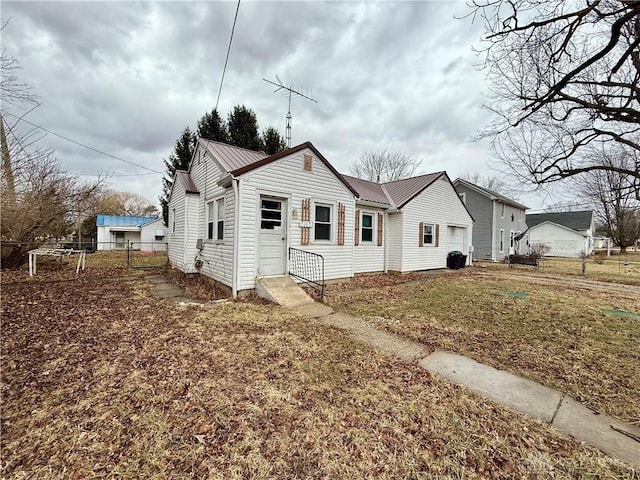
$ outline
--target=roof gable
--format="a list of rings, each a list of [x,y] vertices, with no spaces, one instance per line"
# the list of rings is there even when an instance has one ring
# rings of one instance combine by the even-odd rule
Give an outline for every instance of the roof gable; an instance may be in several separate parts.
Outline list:
[[[492,200],[497,200],[515,207],[520,209],[527,210],[528,207],[499,193],[480,186],[467,181],[460,178],[458,178],[453,182],[454,188],[458,185],[464,186]]]
[[[531,227],[530,225],[529,229],[530,231],[545,224],[548,225],[554,226],[567,231],[573,234],[578,235],[582,237],[586,237],[587,236],[579,231],[578,231],[557,223],[550,221],[546,221],[542,222],[535,225]]]
[[[205,151],[214,157],[220,165],[221,169],[228,173],[237,171],[237,170],[248,167],[262,160],[268,156],[265,152],[252,150],[223,143],[200,137],[198,141]]]
[[[385,183],[382,186],[387,195],[395,206],[400,209],[432,184],[447,173],[445,171],[438,172]]]
[[[589,210],[584,211],[568,212],[541,213],[539,214],[526,214],[526,222],[527,226],[532,227],[544,222],[549,222],[557,224],[576,231],[584,231],[592,227],[593,215],[593,211]]]

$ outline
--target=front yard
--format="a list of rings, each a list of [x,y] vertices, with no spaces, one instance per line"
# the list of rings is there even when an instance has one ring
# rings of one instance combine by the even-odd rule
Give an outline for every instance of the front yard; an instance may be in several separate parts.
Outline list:
[[[626,421],[640,424],[640,299],[638,287],[609,284],[596,288],[572,277],[550,279],[522,270],[476,269],[462,273],[437,277],[406,285],[370,288],[352,291],[347,287],[335,287],[328,299],[328,304],[361,317],[376,326],[420,341],[435,350],[442,349],[463,354],[484,363],[522,375],[565,392],[595,409],[604,411]]]
[[[41,272],[32,280],[24,274],[2,274],[2,462],[0,471],[3,478],[390,478],[639,478],[632,470],[589,447],[582,446],[541,423],[512,412],[435,377],[417,367],[381,355],[349,340],[343,334],[271,305],[234,303],[189,308],[151,298],[148,285],[137,274],[121,277],[122,271],[93,270],[77,277],[69,272]],[[461,308],[486,309],[488,304],[501,304],[494,322],[498,333],[500,320],[514,317],[509,312],[526,302],[463,288],[467,279],[447,278],[408,287],[408,291],[443,302],[466,290],[472,296],[459,302],[449,300],[447,308]],[[363,300],[373,301],[377,316],[392,326],[405,286],[385,289],[389,305],[379,305],[379,299],[364,293],[353,298],[353,310],[364,309]],[[433,321],[443,345],[465,345],[466,326],[442,329],[444,318]],[[402,329],[408,317],[417,326],[432,324],[428,306],[422,305],[416,314],[400,316]],[[623,353],[638,332],[622,321],[626,339],[605,330]],[[450,297],[435,284],[444,280]],[[463,318],[461,309],[448,317]],[[347,296],[333,299],[346,304]],[[561,320],[558,330],[569,324]]]

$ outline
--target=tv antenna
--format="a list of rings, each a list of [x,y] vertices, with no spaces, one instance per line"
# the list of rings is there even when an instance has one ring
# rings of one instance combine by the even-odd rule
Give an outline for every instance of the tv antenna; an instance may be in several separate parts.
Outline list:
[[[263,81],[279,87],[273,92],[276,93],[281,91],[288,95],[288,112],[286,116],[286,134],[287,148],[291,148],[291,122],[292,118],[291,111],[291,101],[293,95],[301,97],[316,103],[318,103],[318,101],[298,91],[294,90],[291,86],[287,86],[284,84],[282,82],[276,74],[277,83],[263,78]]]

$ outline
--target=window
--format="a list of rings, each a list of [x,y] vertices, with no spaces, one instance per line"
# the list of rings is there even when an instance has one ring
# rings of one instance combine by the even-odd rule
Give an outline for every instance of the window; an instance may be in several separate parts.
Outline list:
[[[216,210],[217,214],[216,218],[217,224],[217,240],[224,240],[224,198],[216,200]]]
[[[505,216],[505,204],[503,203],[501,203],[501,218],[504,218]]]
[[[207,203],[207,240],[224,240],[224,198],[221,198]]]
[[[261,230],[271,230],[280,231],[282,227],[282,202],[278,200],[267,198],[261,198]]]
[[[432,224],[424,224],[423,227],[423,244],[426,245],[433,245],[434,243],[434,225]]]
[[[362,226],[361,231],[361,238],[362,242],[373,242],[373,214],[362,214],[362,218],[361,222]]]
[[[331,232],[332,228],[331,221],[331,206],[327,205],[315,204],[314,238],[316,240],[324,240],[331,241]]]
[[[500,229],[500,238],[499,251],[502,252],[504,251],[504,229]]]
[[[513,249],[514,247],[514,239],[515,235],[513,230],[511,230],[510,233],[510,248]]]
[[[461,192],[463,193],[459,193],[459,196],[463,203],[466,204],[466,192]]]
[[[162,241],[164,237],[163,235],[156,235],[154,236],[155,240],[156,241]]]

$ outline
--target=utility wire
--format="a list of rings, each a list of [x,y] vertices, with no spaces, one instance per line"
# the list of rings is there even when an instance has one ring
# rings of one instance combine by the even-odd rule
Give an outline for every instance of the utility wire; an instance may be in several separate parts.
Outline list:
[[[93,151],[100,154],[107,156],[114,159],[149,171],[155,173],[159,174],[163,174],[165,172],[158,171],[134,162],[127,160],[121,158],[116,156],[97,149],[62,135],[52,131],[40,125],[38,125],[8,112],[5,112],[6,115],[9,115],[23,122],[33,126],[46,132],[80,146]]]
[[[225,75],[231,47],[232,43],[233,36],[238,15],[239,8],[240,4],[240,0],[238,0],[237,6],[236,10],[230,38],[227,52],[221,80],[218,94],[215,109],[217,111],[221,93],[222,88]]]

